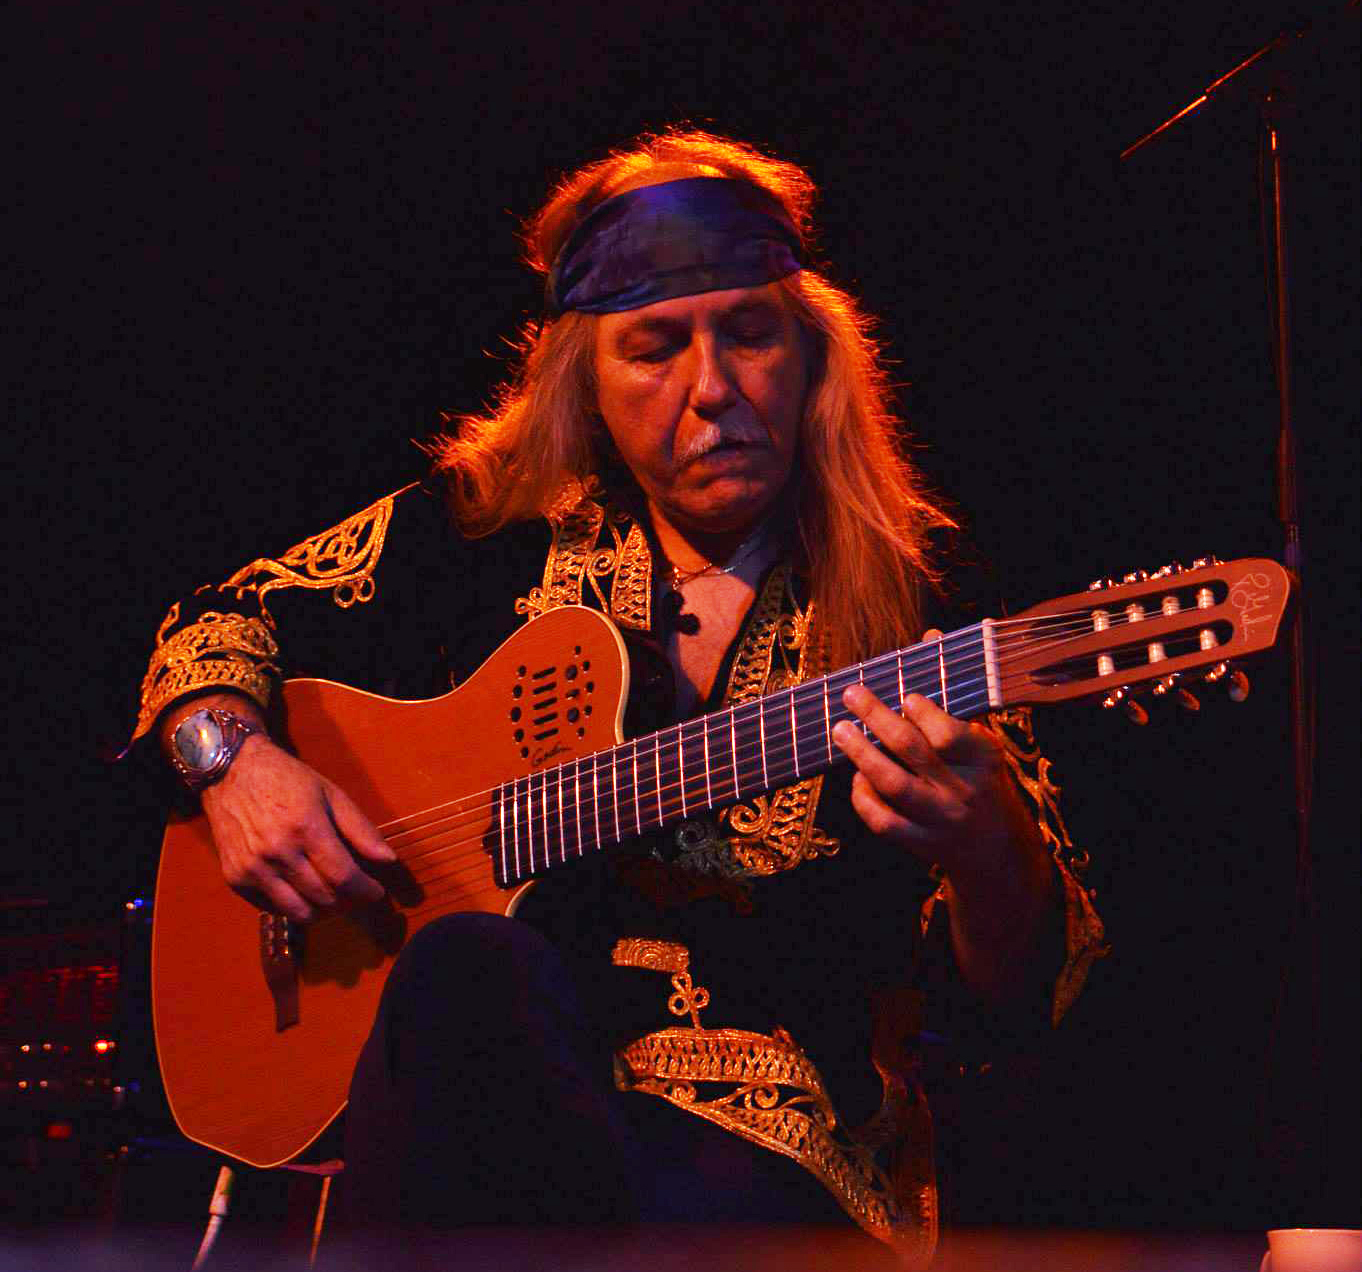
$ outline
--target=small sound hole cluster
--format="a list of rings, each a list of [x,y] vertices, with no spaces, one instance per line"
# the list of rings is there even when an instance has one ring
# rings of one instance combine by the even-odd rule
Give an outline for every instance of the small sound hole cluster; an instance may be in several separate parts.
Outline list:
[[[535,667],[525,664],[519,665],[511,691],[512,703],[509,712],[513,740],[519,748],[522,758],[530,759],[533,754],[551,749],[563,731],[574,731],[579,739],[585,736],[585,719],[592,714],[591,698],[596,685],[590,677],[591,660],[582,656],[582,648],[576,645],[571,658],[561,663]]]

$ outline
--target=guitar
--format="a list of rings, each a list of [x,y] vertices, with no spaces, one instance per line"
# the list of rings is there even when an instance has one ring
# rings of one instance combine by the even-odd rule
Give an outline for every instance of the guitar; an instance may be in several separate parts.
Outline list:
[[[300,1154],[340,1113],[388,971],[401,946],[424,925],[456,910],[510,913],[534,878],[644,833],[824,771],[845,758],[830,738],[833,725],[852,716],[840,702],[843,688],[860,681],[893,707],[917,691],[962,719],[1005,707],[1092,698],[1114,705],[1147,681],[1161,697],[1186,692],[1179,678],[1236,676],[1229,661],[1272,646],[1292,592],[1291,576],[1272,560],[1210,561],[1110,582],[1038,605],[1011,619],[983,622],[643,737],[620,739],[629,678],[625,645],[613,624],[597,611],[573,605],[548,612],[503,643],[465,684],[435,700],[400,702],[321,680],[290,680],[281,689],[284,742],[353,797],[400,857],[397,866],[375,870],[389,890],[382,904],[301,927],[255,909],[224,885],[206,817],[199,813],[170,823],[164,836],[155,900],[152,952],[153,1017],[161,1071],[173,1116],[187,1137],[257,1167],[277,1166]]]

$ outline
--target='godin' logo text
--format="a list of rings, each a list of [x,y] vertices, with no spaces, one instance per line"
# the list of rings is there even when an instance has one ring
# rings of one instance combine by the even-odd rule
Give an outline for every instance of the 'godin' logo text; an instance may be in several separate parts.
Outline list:
[[[1238,610],[1241,624],[1247,634],[1255,624],[1272,621],[1273,616],[1269,576],[1260,572],[1253,572],[1245,575],[1232,586],[1228,597],[1230,604]]]

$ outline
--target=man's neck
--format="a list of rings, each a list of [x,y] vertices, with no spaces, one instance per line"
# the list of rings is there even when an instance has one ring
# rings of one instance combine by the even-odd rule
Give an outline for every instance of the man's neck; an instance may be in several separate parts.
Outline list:
[[[672,565],[687,573],[712,565],[724,567],[759,528],[768,513],[733,528],[711,531],[679,526],[670,521],[663,512],[649,502],[649,512],[655,534],[663,553]]]

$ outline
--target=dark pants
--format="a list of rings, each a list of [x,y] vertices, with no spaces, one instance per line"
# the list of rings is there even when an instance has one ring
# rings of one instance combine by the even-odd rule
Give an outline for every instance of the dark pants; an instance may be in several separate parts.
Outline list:
[[[800,1167],[646,1094],[616,1092],[611,1084],[610,1052],[596,1006],[588,1006],[565,962],[552,945],[527,924],[489,914],[457,914],[426,927],[407,944],[395,964],[352,1082],[337,1208],[344,1227],[456,1227],[474,1224],[611,1224],[633,1222],[844,1222],[840,1209],[822,1187]]]

